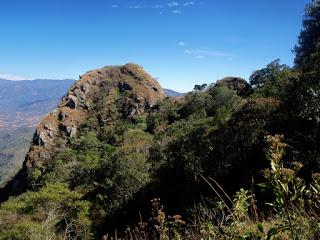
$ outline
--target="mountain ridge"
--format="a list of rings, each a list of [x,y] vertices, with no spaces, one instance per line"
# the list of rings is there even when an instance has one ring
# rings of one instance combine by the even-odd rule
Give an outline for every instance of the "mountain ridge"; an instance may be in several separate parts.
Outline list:
[[[4,184],[5,181],[9,180],[11,175],[19,169],[24,158],[22,152],[26,153],[29,147],[35,127],[47,113],[55,109],[63,96],[67,93],[67,89],[77,81],[72,79],[58,80],[60,79],[39,79],[19,80],[0,79],[0,103],[1,107],[0,112],[0,186]],[[167,96],[171,97],[180,96],[181,94],[175,91],[168,89],[164,89]],[[10,136],[10,140],[8,143],[4,140],[6,135]]]
[[[37,169],[41,169],[43,164],[50,159],[55,142],[60,141],[61,147],[65,145],[68,139],[76,135],[78,128],[86,118],[92,107],[96,106],[92,103],[99,100],[99,96],[103,96],[110,101],[109,104],[117,104],[122,109],[121,112],[123,118],[131,118],[138,114],[141,114],[152,106],[158,101],[164,98],[165,94],[162,88],[158,82],[143,70],[143,68],[135,64],[128,64],[121,66],[108,66],[100,69],[89,71],[80,77],[80,78],[61,100],[56,109],[44,117],[41,122],[37,125],[29,152],[27,154],[22,168],[15,178],[4,187],[5,195],[15,195],[32,186],[29,173]],[[102,112],[100,117],[102,124],[105,118],[110,117],[103,114]],[[96,93],[100,90],[100,94]]]

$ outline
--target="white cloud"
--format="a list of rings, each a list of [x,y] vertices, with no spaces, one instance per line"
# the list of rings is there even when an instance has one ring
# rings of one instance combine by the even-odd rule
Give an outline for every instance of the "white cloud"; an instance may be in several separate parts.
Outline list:
[[[201,60],[201,59],[205,59],[206,57],[202,55],[196,55],[195,58]]]
[[[159,4],[149,5],[144,5],[140,4],[128,6],[129,5],[125,6],[130,9],[143,9],[147,8],[156,9],[163,9],[170,8],[174,9],[170,11],[171,13],[176,14],[180,14],[182,13],[181,9],[179,10],[180,7],[184,7],[191,6],[196,4],[195,1],[187,1],[185,0],[184,2],[180,1],[182,2],[175,1],[169,2],[165,4],[163,4],[160,2]],[[120,8],[121,6],[117,4],[113,4],[109,6],[112,8]],[[163,12],[159,13],[162,14],[162,13]]]
[[[30,78],[28,78],[20,76],[8,74],[2,73],[0,73],[0,79],[3,79],[15,81],[28,80],[33,80]]]
[[[188,2],[186,2],[182,5],[185,6],[191,6],[196,4],[192,1]]]
[[[172,10],[171,13],[176,14],[180,14],[183,13],[179,10]]]
[[[186,54],[194,57],[197,59],[203,59],[209,57],[221,57],[226,59],[227,60],[231,61],[235,55],[230,53],[216,51],[206,50],[190,50],[188,49],[183,52]]]
[[[155,5],[151,8],[160,9],[164,8],[164,6],[162,5]]]
[[[147,7],[143,5],[134,5],[136,6],[131,6],[128,8],[133,9],[142,9]]]
[[[185,46],[185,42],[181,41],[177,44],[179,44],[179,46]]]
[[[172,2],[168,3],[169,8],[170,7],[174,7],[179,6],[179,3],[175,2]]]

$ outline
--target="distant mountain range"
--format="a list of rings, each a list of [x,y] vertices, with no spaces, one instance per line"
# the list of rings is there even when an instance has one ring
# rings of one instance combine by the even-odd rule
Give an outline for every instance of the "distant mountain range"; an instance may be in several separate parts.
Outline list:
[[[46,113],[52,110],[56,107],[57,103],[67,90],[76,81],[71,79],[63,80],[50,80],[44,79],[15,81],[0,79],[0,134],[12,131],[22,127],[34,127]],[[183,96],[185,94],[168,89],[164,89],[166,96],[173,97]]]
[[[61,98],[72,85],[75,81],[71,80],[29,80],[15,81],[0,79],[0,186],[19,169],[24,159],[25,154],[28,150],[32,136],[34,132],[34,128],[46,114],[54,109]]]
[[[186,95],[183,93],[177,92],[173,90],[168,89],[164,89],[165,93],[168,97],[178,97]]]
[[[64,95],[66,91],[74,82],[74,80],[26,80],[20,81],[0,80],[0,133],[6,130],[9,131],[20,127],[31,126],[35,126],[46,113],[54,109],[59,99]]]

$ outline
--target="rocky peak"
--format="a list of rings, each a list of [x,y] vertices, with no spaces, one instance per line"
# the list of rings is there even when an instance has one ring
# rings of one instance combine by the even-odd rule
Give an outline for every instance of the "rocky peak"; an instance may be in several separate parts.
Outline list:
[[[35,168],[44,170],[46,161],[51,160],[55,146],[64,147],[70,137],[76,137],[78,127],[91,115],[99,115],[99,121],[106,123],[105,117],[111,115],[107,110],[111,105],[115,106],[121,114],[121,118],[130,118],[143,113],[157,102],[165,97],[165,93],[157,81],[144,71],[142,67],[135,64],[127,64],[122,66],[109,66],[88,72],[81,76],[80,78],[61,100],[56,110],[44,117],[40,124],[36,128],[34,136],[29,152],[27,153],[23,168],[20,172],[3,190],[7,195],[16,194],[30,187],[30,174]]]

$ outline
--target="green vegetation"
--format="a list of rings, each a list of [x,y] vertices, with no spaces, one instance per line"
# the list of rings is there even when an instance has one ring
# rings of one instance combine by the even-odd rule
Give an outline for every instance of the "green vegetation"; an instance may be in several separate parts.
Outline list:
[[[81,195],[73,191],[70,191],[64,184],[49,184],[35,192],[28,192],[1,205],[1,239],[50,239],[54,238],[58,239],[71,238],[89,239],[91,235],[90,230],[90,219],[88,218],[90,203],[81,199]]]
[[[111,81],[100,89],[91,100],[93,106],[89,111],[88,117],[79,129],[77,136],[69,138],[65,148],[60,148],[57,141],[54,155],[51,160],[33,168],[28,174],[31,183],[28,191],[3,203],[0,208],[0,239],[161,239],[239,239],[244,240],[307,239],[314,240],[320,238],[320,134],[319,130],[320,114],[319,84],[320,72],[319,60],[320,52],[320,0],[315,0],[307,9],[303,28],[296,49],[296,66],[292,69],[276,60],[251,75],[250,84],[239,78],[228,77],[210,85],[196,85],[193,91],[182,97],[165,99],[143,111],[135,110],[135,114],[127,108],[138,105],[132,100],[139,98],[129,92],[136,87],[132,81],[130,85],[113,86]],[[142,94],[149,95],[144,89]]]

